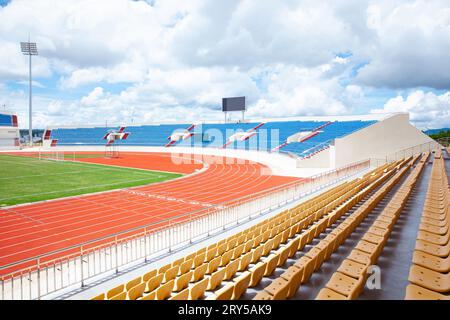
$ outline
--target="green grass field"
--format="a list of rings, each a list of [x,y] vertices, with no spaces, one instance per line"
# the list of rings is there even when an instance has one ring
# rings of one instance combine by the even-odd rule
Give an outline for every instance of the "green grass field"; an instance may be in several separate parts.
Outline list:
[[[122,188],[144,185],[176,178],[183,176],[179,174],[115,167],[77,162],[42,160],[29,157],[5,155],[0,154],[0,206],[12,205],[90,193]]]

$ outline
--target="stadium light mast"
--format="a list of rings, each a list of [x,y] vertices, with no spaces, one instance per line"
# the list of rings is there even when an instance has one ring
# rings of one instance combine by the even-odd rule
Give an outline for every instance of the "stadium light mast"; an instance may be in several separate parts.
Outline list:
[[[32,134],[32,56],[34,55],[38,55],[38,53],[36,43],[32,42],[31,43],[28,38],[28,42],[22,42],[20,43],[21,47],[21,51],[24,55],[28,55],[29,57],[29,141],[31,147],[33,145]]]

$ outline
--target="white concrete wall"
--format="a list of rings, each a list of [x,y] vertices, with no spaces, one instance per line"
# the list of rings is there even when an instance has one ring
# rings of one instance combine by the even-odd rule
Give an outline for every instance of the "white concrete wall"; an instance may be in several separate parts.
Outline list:
[[[10,126],[0,126],[0,149],[3,150],[16,150],[20,148],[19,146],[15,146],[15,139],[21,138],[20,137],[20,135],[19,128]]]
[[[330,151],[330,147],[326,149],[321,151],[317,154],[309,158],[299,159],[297,162],[297,167],[300,168],[327,168],[327,169],[331,167]]]
[[[370,158],[377,158],[382,159],[402,150],[421,144],[430,143],[434,141],[415,127],[409,123],[409,114],[404,113],[394,115],[342,138],[335,139],[335,166],[340,167],[353,162],[363,160]]]

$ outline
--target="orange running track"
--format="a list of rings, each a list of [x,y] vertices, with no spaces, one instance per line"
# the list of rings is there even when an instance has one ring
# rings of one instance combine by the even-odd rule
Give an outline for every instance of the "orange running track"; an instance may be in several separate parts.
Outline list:
[[[200,160],[209,166],[201,171],[175,180],[144,186],[117,190],[38,203],[0,209],[0,266],[16,262],[121,232],[159,222],[194,211],[215,206],[226,202],[302,179],[272,175],[270,169],[259,163],[221,157],[203,156]],[[170,154],[140,153],[122,153],[119,158],[79,158],[77,161],[163,171],[191,173],[202,168],[203,164],[196,162],[177,164],[182,157],[184,163],[194,155],[180,155],[173,159]]]

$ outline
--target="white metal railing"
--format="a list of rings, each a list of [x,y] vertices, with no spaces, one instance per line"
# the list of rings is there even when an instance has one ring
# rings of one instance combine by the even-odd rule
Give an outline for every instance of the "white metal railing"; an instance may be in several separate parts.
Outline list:
[[[270,212],[277,208],[293,202],[305,196],[365,170],[370,167],[370,160],[365,160],[344,167],[319,174],[301,182],[294,182],[255,194],[220,204],[221,209],[209,208],[187,213],[182,215],[139,228],[128,230],[123,232],[52,252],[0,267],[0,300],[19,299],[39,299],[66,290],[80,288],[91,282],[128,268],[134,265],[152,260],[170,252],[187,246],[193,242],[221,232],[226,229]]]
[[[429,142],[425,143],[406,148],[391,154],[387,155],[383,158],[370,158],[372,168],[373,167],[377,167],[382,165],[386,163],[392,162],[412,156],[426,152],[431,152],[439,147],[438,143],[434,141]]]

